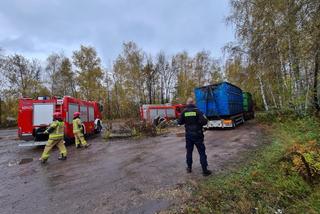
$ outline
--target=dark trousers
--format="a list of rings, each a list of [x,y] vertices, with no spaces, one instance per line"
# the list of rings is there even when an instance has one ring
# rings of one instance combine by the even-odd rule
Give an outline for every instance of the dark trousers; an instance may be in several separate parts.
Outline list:
[[[188,167],[192,168],[192,161],[193,163],[192,156],[192,155],[194,147],[195,145],[197,149],[200,157],[200,163],[202,167],[203,170],[206,170],[208,165],[207,160],[207,158],[205,150],[206,150],[205,146],[203,142],[203,138],[193,139],[189,137],[186,136],[186,149],[187,151],[186,156],[186,160]]]

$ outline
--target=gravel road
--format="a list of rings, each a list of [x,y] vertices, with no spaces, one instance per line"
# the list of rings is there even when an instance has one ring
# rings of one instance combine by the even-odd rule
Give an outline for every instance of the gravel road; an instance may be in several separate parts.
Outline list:
[[[184,127],[172,128],[170,133],[152,138],[146,138],[137,140],[129,139],[106,141],[100,136],[88,140],[93,145],[88,149],[76,150],[73,145],[68,146],[68,160],[64,162],[57,160],[58,151],[56,150],[52,153],[47,165],[41,165],[38,160],[43,148],[27,148],[17,147],[20,142],[16,136],[16,130],[0,130],[0,213],[25,214],[48,213],[155,213],[167,208],[179,200],[162,194],[168,190],[177,188],[191,180],[197,181],[203,179],[198,154],[194,150],[194,172],[188,175],[185,171],[185,156]],[[236,164],[245,152],[261,144],[262,128],[253,121],[251,121],[232,130],[210,130],[205,132],[205,142],[207,149],[209,167],[216,174],[225,169],[226,165]]]

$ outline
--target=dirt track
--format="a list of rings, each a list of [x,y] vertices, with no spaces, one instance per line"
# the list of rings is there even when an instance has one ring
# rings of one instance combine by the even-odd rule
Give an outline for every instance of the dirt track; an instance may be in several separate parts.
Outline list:
[[[158,193],[177,188],[189,180],[205,179],[201,176],[201,169],[198,159],[198,154],[194,150],[194,169],[192,174],[185,174],[185,153],[183,131],[183,127],[175,129],[176,133],[172,133],[162,136],[140,140],[118,140],[106,142],[100,137],[88,140],[92,145],[88,150],[76,150],[73,145],[68,147],[68,161],[62,162],[57,160],[58,153],[57,149],[53,152],[46,166],[41,166],[37,160],[42,152],[42,148],[19,148],[15,130],[0,130],[0,213],[79,213],[154,213],[167,208],[177,201]],[[237,163],[243,151],[251,149],[261,143],[261,128],[252,121],[233,130],[210,130],[205,133],[205,141],[207,149],[209,168],[217,173],[228,165]],[[17,163],[25,157],[25,163]]]

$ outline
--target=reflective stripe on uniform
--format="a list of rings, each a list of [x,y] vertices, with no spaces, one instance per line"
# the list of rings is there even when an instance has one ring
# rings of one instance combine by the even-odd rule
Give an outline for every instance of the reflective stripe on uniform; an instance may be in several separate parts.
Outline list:
[[[196,116],[196,112],[185,112],[184,115],[186,117]]]

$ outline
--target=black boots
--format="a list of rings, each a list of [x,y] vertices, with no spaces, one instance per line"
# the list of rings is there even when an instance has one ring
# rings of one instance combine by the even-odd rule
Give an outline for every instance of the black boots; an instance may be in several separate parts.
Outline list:
[[[92,144],[85,144],[83,147],[86,149],[87,148]]]
[[[45,159],[40,158],[39,161],[40,159],[41,164],[46,164],[48,159],[47,158]]]
[[[65,155],[61,154],[58,158],[58,160],[66,160],[67,158]]]
[[[187,173],[191,173],[192,172],[192,168],[191,167],[187,167],[186,169]]]
[[[92,144],[87,144],[83,145],[77,144],[76,147],[77,149],[84,148],[86,149],[87,148]]]
[[[206,167],[204,168],[203,169],[203,173],[202,171],[203,176],[208,176],[212,174],[212,171],[207,169]],[[191,167],[187,167],[186,170],[187,173],[191,173],[192,172],[192,168]]]
[[[207,169],[203,169],[203,174],[202,172],[203,176],[208,176],[212,174],[212,171]]]

